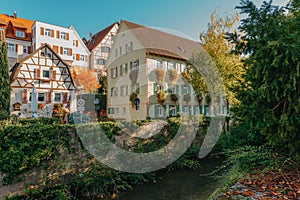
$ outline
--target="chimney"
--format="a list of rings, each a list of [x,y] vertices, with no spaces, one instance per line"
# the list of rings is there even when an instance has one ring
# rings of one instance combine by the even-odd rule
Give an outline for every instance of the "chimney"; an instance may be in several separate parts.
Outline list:
[[[92,40],[92,36],[93,36],[92,32],[90,32],[90,42]]]
[[[13,15],[16,20],[17,18],[17,12],[15,11]]]

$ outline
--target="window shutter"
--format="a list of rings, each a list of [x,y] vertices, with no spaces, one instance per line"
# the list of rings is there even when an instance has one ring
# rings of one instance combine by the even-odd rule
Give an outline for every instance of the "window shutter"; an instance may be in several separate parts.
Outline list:
[[[163,116],[166,117],[167,117],[167,105],[164,105],[163,108]]]
[[[155,112],[155,117],[158,117],[158,106],[156,105],[154,106]]]
[[[79,61],[80,59],[80,55],[78,54],[76,54],[76,60]]]
[[[60,31],[57,31],[56,34],[57,34],[56,37],[58,40],[60,37]]]
[[[56,54],[58,54],[58,46],[53,46],[53,49]]]
[[[180,90],[179,85],[176,85],[176,89],[175,93],[179,94],[180,92]]]
[[[56,71],[54,69],[52,72],[52,80],[56,80]]]
[[[46,95],[46,104],[50,104],[51,102],[51,92],[47,92]]]
[[[18,52],[18,44],[16,44],[15,47],[15,51]]]
[[[127,75],[128,71],[128,63],[126,63],[125,66],[125,72]]]
[[[111,78],[113,78],[113,68],[111,68]]]
[[[131,60],[130,63],[130,70],[132,70],[133,64]]]
[[[73,55],[72,48],[70,48],[70,55],[72,56]]]
[[[66,40],[69,40],[69,33],[66,33]]]
[[[43,35],[44,35],[44,28],[42,26],[40,29],[40,34]]]
[[[138,68],[139,66],[139,59],[136,60],[137,66]]]
[[[115,67],[116,73],[116,79],[118,75],[118,69],[119,68]]]
[[[65,92],[63,93],[62,94],[62,103],[65,104],[68,102],[68,94],[69,93]]]
[[[64,52],[64,48],[62,47],[60,47],[60,54],[64,55],[63,54]]]
[[[28,103],[28,99],[27,95],[28,97],[27,90],[28,89],[23,89],[22,92],[22,103],[25,103],[23,104]]]
[[[51,37],[54,37],[54,30],[51,30]]]
[[[184,94],[184,85],[181,85],[181,94]]]
[[[203,109],[201,104],[199,107],[199,112],[202,116],[203,112]]]
[[[78,47],[78,40],[76,40],[76,47]]]
[[[29,45],[27,48],[28,54],[31,54],[31,47]]]
[[[204,105],[204,115],[208,114],[207,113],[207,111],[208,107]]]
[[[84,56],[85,58],[86,63],[88,60],[88,56],[87,55]]]
[[[35,69],[35,77],[36,79],[40,79],[40,69]]]
[[[178,105],[177,104],[176,109],[177,114],[180,113],[180,105]]]

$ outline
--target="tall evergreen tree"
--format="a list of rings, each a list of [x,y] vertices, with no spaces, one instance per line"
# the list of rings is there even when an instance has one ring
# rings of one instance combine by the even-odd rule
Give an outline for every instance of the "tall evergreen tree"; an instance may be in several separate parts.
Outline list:
[[[237,45],[236,52],[246,56],[245,65],[249,68],[246,73],[244,89],[240,91],[239,98],[241,102],[240,113],[241,121],[248,126],[249,137],[253,138],[262,137],[267,143],[274,147],[278,147],[292,153],[300,150],[300,55],[299,51],[300,47],[300,9],[299,0],[295,0],[290,4],[285,7],[272,6],[272,1],[263,3],[260,9],[249,0],[242,0],[238,9],[248,16],[242,22],[239,29],[243,34],[232,33],[228,35],[229,40]]]
[[[8,117],[9,116],[10,106],[10,83],[9,70],[7,52],[7,47],[5,42],[3,41],[1,42],[0,40],[0,119],[4,119]]]

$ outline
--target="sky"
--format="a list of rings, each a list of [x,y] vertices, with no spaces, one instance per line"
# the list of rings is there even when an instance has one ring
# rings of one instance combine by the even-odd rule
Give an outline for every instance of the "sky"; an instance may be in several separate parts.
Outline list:
[[[12,15],[16,10],[18,17],[34,20],[37,20],[61,26],[67,27],[73,25],[81,37],[89,38],[90,31],[94,34],[117,21],[125,20],[151,27],[166,29],[174,31],[191,39],[198,40],[200,33],[207,30],[207,26],[210,21],[210,17],[213,12],[218,10],[219,15],[224,16],[232,15],[236,12],[235,7],[239,5],[240,0],[150,0],[88,0],[84,1],[58,0],[39,1],[35,0],[23,1],[25,0],[0,0],[0,13]],[[273,0],[274,4],[281,5],[285,5],[288,0]],[[260,0],[253,0],[258,6],[263,2]]]

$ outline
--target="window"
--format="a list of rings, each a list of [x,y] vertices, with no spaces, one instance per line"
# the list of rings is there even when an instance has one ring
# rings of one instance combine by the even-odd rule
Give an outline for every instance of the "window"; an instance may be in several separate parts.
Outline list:
[[[73,54],[73,60],[76,60],[76,56],[77,55]]]
[[[27,46],[23,45],[23,53],[26,54],[27,52]]]
[[[45,29],[45,35],[51,37],[51,29]]]
[[[200,111],[199,106],[195,105],[195,109],[194,112],[195,110],[195,115],[199,115],[200,113]]]
[[[42,74],[43,78],[50,78],[50,70],[43,70],[43,73]]]
[[[76,40],[73,40],[73,46],[76,46]]]
[[[127,72],[128,64],[124,64],[122,65],[121,66],[121,75],[123,76],[127,74]]]
[[[97,59],[97,64],[100,65],[105,65],[105,60],[103,59]]]
[[[15,52],[16,48],[15,50],[15,44],[9,43],[8,44],[8,51],[11,52]]]
[[[183,106],[182,112],[184,113],[188,113],[188,106]]]
[[[114,108],[109,108],[108,110],[108,114],[114,114]]]
[[[38,101],[40,102],[44,102],[45,100],[45,93],[38,93]]]
[[[68,56],[72,55],[70,53],[70,48],[64,48],[64,55],[70,55]]]
[[[111,71],[112,74],[111,75],[112,78],[116,78],[117,76],[117,68],[115,67],[116,68],[112,68]]]
[[[60,93],[55,93],[54,96],[54,102],[61,102],[62,100],[62,94]]]
[[[121,85],[121,96],[123,96],[123,97],[128,95],[128,86],[127,85],[123,85],[122,87]]]
[[[186,65],[185,64],[181,64],[181,72],[184,72],[186,67]]]
[[[133,42],[130,42],[130,52],[134,51],[133,50]]]
[[[119,114],[119,108],[115,108],[115,114]]]
[[[16,36],[21,38],[25,38],[25,32],[23,31],[18,31],[17,29],[16,34]]]
[[[118,55],[118,49],[115,49],[115,57],[119,56]]]
[[[66,32],[61,32],[60,34],[60,38],[66,40],[66,34],[67,36]]]
[[[189,93],[188,88],[188,86],[183,86],[183,91],[182,92],[184,95]]]
[[[133,62],[133,68],[131,69],[138,69],[139,63],[139,59],[137,59],[137,60]]]
[[[125,49],[126,53],[132,52],[133,50],[133,42],[129,42],[131,43],[125,45]]]
[[[170,116],[175,116],[176,114],[176,107],[174,106],[170,106],[170,111],[169,109]]]
[[[122,47],[119,47],[120,55],[122,55]]]
[[[181,64],[180,63],[176,63],[175,69],[178,70],[180,70]]]
[[[111,97],[117,97],[118,96],[118,92],[117,88],[113,87],[112,89],[111,87]]]
[[[127,108],[123,107],[123,115],[126,115],[126,109]]]
[[[1,30],[4,31],[4,28],[2,27],[0,27],[0,32]]]
[[[176,93],[176,87],[174,86],[170,86],[169,89],[169,93],[174,94]]]
[[[157,117],[162,117],[163,115],[163,108],[160,106],[158,106],[157,109]]]
[[[84,61],[85,59],[84,60],[84,55],[80,55],[80,61]]]
[[[168,69],[174,69],[174,63],[172,62],[168,62]]]
[[[157,68],[163,68],[163,61],[161,60],[157,60]]]
[[[101,52],[110,53],[110,47],[104,46],[101,47]]]

